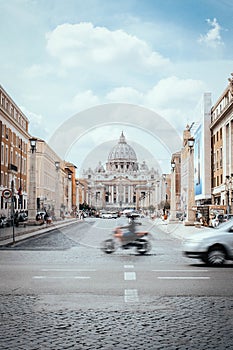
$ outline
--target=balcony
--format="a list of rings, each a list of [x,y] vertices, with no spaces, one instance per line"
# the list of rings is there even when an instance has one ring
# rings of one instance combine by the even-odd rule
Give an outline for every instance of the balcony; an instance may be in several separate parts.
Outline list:
[[[14,172],[18,172],[18,167],[15,165],[11,163],[8,165],[8,170],[12,172],[13,171]]]

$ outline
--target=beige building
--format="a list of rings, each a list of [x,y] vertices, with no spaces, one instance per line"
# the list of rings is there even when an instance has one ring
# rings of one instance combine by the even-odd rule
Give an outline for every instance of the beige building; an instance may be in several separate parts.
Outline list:
[[[218,205],[222,205],[226,207],[226,211],[232,213],[233,197],[233,73],[232,76],[229,80],[229,84],[212,108],[211,113],[211,123],[210,127],[211,131],[212,157],[212,204]]]
[[[1,141],[0,156],[1,161],[0,164],[0,194],[1,198],[0,215],[9,216],[10,212],[11,203],[2,196],[4,190],[9,189],[13,191],[14,201],[14,206],[16,210],[23,210],[27,208],[27,146],[29,137],[28,130],[28,126],[29,122],[27,118],[3,88],[0,84],[0,137]]]
[[[47,211],[57,218],[71,213],[76,209],[76,184],[75,180],[76,176],[75,171],[76,168],[73,164],[63,161],[44,140],[37,139],[36,144],[36,150],[35,154],[36,160],[36,165],[35,169],[36,173],[35,181],[36,191],[36,206],[37,211]],[[29,152],[29,170],[28,179],[30,176],[30,160],[32,156],[30,149]]]

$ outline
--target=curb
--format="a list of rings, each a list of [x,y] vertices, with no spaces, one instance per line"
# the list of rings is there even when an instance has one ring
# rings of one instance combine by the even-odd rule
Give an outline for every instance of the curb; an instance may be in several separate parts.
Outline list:
[[[16,232],[15,235],[15,240],[13,243],[13,231],[11,236],[10,239],[8,234],[6,239],[0,240],[0,248],[5,246],[5,247],[9,246],[14,245],[14,244],[27,239],[30,238],[39,236],[45,233],[47,233],[57,229],[57,228],[61,228],[73,224],[80,222],[80,220],[76,219],[70,219],[65,222],[57,223],[53,223],[45,227],[43,226],[39,228],[40,227],[35,227],[29,230],[25,233],[26,232]]]

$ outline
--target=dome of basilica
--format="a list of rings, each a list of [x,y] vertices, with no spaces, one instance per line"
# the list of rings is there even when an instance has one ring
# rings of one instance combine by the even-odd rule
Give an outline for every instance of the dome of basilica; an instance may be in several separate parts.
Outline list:
[[[108,171],[109,171],[125,173],[133,171],[134,172],[138,170],[138,166],[136,154],[133,148],[129,145],[127,143],[124,136],[123,132],[122,132],[119,140],[117,145],[114,146],[110,152],[108,157],[108,161],[106,165],[107,172]]]
[[[118,161],[124,161],[133,162],[137,162],[137,159],[136,154],[133,148],[126,142],[124,135],[122,131],[118,144],[113,147],[109,154],[108,159],[109,162]]]

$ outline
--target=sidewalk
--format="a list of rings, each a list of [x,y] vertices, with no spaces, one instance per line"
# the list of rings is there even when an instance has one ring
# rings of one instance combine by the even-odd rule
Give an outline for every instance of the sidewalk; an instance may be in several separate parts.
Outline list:
[[[186,239],[189,235],[193,234],[197,234],[203,230],[209,229],[204,227],[189,226],[185,226],[183,222],[181,221],[177,221],[169,222],[169,220],[163,221],[161,218],[153,220],[153,221],[159,228],[160,229],[169,234],[170,234],[179,239],[182,240]]]
[[[13,231],[13,226],[9,227],[1,228],[0,231],[0,247],[4,246],[8,246],[13,244],[13,234],[15,243],[26,239],[32,237],[34,237],[41,234],[49,232],[58,228],[61,228],[65,226],[70,225],[81,220],[74,218],[69,218],[71,219],[66,219],[58,221],[56,221],[50,224],[46,224],[33,226],[28,226],[24,227],[22,226],[18,227],[14,227],[14,234]]]

